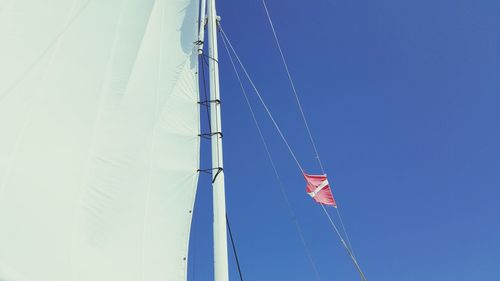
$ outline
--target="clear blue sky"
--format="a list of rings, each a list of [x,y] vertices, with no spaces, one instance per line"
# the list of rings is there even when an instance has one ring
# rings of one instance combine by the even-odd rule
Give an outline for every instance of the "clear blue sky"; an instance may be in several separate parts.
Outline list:
[[[272,15],[321,155],[338,201],[356,253],[369,281],[463,281],[500,280],[500,1],[425,0],[421,1],[389,0],[370,1],[302,0],[267,0]],[[316,280],[277,185],[270,165],[222,45],[220,51],[227,204],[245,281]],[[317,165],[282,65],[260,0],[244,1],[218,0],[218,9],[224,27],[307,171],[319,174]],[[323,280],[360,280],[321,210],[305,193],[305,184],[299,171],[253,96],[253,101],[287,191]],[[212,280],[212,219],[210,178],[201,175],[191,242],[189,280]],[[238,280],[234,260],[231,254],[231,280]],[[208,167],[209,152],[205,143],[203,164]]]

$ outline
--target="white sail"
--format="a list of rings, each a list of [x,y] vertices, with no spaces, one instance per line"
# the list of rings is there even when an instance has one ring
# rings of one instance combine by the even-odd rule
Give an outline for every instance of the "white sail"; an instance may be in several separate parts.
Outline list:
[[[197,35],[198,1],[192,0],[1,0],[0,6],[0,281],[69,281],[186,280],[188,239],[198,176],[199,156],[199,125],[197,59],[193,44]]]

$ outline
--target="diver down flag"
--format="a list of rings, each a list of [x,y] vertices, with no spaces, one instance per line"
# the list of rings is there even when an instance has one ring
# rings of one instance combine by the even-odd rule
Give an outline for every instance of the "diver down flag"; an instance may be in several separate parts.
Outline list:
[[[328,205],[335,207],[337,207],[336,203],[333,197],[328,180],[326,175],[309,175],[304,172],[304,176],[307,183],[306,191],[316,202],[321,204]]]

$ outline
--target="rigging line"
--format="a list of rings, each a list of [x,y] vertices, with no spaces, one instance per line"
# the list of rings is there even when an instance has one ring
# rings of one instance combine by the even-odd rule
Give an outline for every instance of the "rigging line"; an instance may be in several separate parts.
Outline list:
[[[282,182],[271,154],[268,146],[256,117],[253,109],[250,102],[246,91],[233,59],[226,42],[224,38],[222,38],[225,48],[238,81],[247,105],[259,134],[262,143],[265,149],[267,156],[268,160],[269,160],[275,175],[281,193],[283,197],[290,215],[294,224],[299,237],[307,256],[316,277],[316,280],[320,281],[321,279],[317,268],[311,253],[306,243],[302,230],[294,212],[291,204],[285,191],[284,186]]]
[[[218,126],[217,121],[216,124],[215,133],[212,129],[211,122],[212,121],[211,116],[212,110],[215,112],[214,115],[216,121],[218,119],[218,113],[217,109],[213,109],[211,104],[208,108],[207,106],[207,111],[208,117],[210,134],[216,133],[216,144],[217,143],[216,147],[217,151],[217,167],[220,167],[219,146],[218,144],[220,140],[221,136],[221,135],[217,133],[221,133]],[[206,65],[209,69],[208,69],[210,72],[210,66],[207,58],[212,58],[203,54],[201,54]],[[222,171],[219,169],[216,174],[213,174],[212,179],[212,183],[214,183],[216,178],[219,174]],[[206,92],[206,88],[205,90],[205,95],[206,99],[209,103],[210,105],[212,102],[216,102],[218,101],[213,101],[207,98]],[[217,104],[215,104],[216,108]],[[213,61],[217,62],[216,60]]]
[[[266,4],[265,0],[262,0],[263,5],[270,25],[274,36],[275,41],[279,51],[284,66],[293,92],[298,106],[300,110],[301,115],[306,128],[312,145],[318,162],[323,174],[325,174],[325,170],[319,155],[317,148],[304,112],[294,83],[290,72],[283,52],[279,41],[269,12]]]
[[[323,204],[320,204],[324,212],[328,218],[331,224],[338,236],[342,244],[348,253],[361,278],[363,281],[367,281],[367,280],[356,259],[351,250],[346,243],[340,233],[337,227],[330,216]]]
[[[203,89],[203,90],[205,101],[205,102],[209,102],[210,100],[207,94],[206,78],[205,73],[205,65],[204,67],[205,58],[200,55],[199,56],[202,61],[201,64],[202,75]],[[209,132],[212,133],[211,123],[210,114],[208,106],[207,107],[206,105],[205,110],[207,114],[207,118],[208,122]]]
[[[317,148],[304,112],[293,80],[286,60],[280,43],[269,11],[265,0],[261,0],[264,7],[268,21],[269,23],[278,49],[291,86],[293,92],[302,117],[304,123],[308,133],[310,141],[316,155],[316,158],[323,174],[326,174],[325,170],[319,155]],[[350,240],[348,234],[338,207],[337,208],[337,214],[339,218],[344,235],[345,234],[347,242],[351,250],[354,254]]]
[[[226,221],[229,234],[233,250],[238,271],[240,279],[240,281],[243,281],[243,278],[241,269],[239,261],[235,244],[229,221],[227,214],[226,215]]]
[[[207,60],[207,56],[203,54],[198,55],[202,60],[202,76],[204,95],[205,100],[204,102],[207,115],[208,124],[209,130],[209,135],[211,139],[214,134],[219,136],[222,137],[222,133],[217,130],[214,132],[212,131],[211,120],[211,105],[209,105],[213,102],[217,102],[217,100],[214,101],[210,100],[207,94],[206,84],[205,69],[204,62],[206,65],[206,67],[209,67],[209,64]],[[212,171],[216,169],[218,169],[217,170],[216,174],[212,173],[212,183],[214,183],[218,175],[222,172],[222,168],[220,166],[220,162],[219,153],[217,153],[217,168],[213,167],[215,168],[209,169]],[[219,138],[217,138],[217,143],[219,142]],[[201,137],[205,134],[200,134]],[[199,103],[202,104],[204,103]]]
[[[262,104],[271,120],[272,120],[274,125],[288,149],[301,171],[304,172],[301,166],[287,141],[273,117],[269,109],[265,103],[254,83],[243,64],[223,29],[221,24],[218,22],[219,29],[221,33],[229,46],[250,83]],[[349,254],[361,277],[363,281],[367,281],[364,275],[351,250],[345,242],[333,221],[330,216],[325,210],[323,204],[322,206],[327,216],[340,239],[342,244],[345,248]]]
[[[355,257],[355,254],[351,244],[350,239],[345,226],[339,209],[340,209],[338,203],[336,208],[335,208],[341,224],[342,229],[347,241],[347,243],[354,257]]]
[[[258,90],[239,57],[229,39],[224,31],[219,21],[218,23],[219,29],[221,33],[227,42],[228,45],[232,51],[240,66],[244,72],[254,91],[258,97],[260,101],[274,125],[289,151],[302,173],[305,173],[297,158],[294,153],[280,128],[263,99]]]

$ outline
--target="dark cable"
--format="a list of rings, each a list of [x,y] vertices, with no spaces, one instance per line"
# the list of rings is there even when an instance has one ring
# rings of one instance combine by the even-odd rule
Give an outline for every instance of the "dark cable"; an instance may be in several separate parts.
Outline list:
[[[199,56],[201,59],[202,60],[201,65],[202,74],[203,90],[205,99],[205,103],[207,101],[209,101],[209,99],[207,95],[207,90],[205,73],[205,69],[204,65],[205,59],[203,56]],[[211,125],[211,121],[210,114],[208,106],[205,106],[207,117],[208,122],[209,132],[212,132]]]
[[[229,234],[235,258],[240,279],[240,281],[243,281],[243,278],[241,269],[238,257],[236,248],[233,237],[229,222],[229,220],[227,214],[226,215],[226,221]]]
[[[209,59],[211,59],[218,63],[218,61],[209,56],[202,54],[203,60],[208,67],[210,67],[208,60]],[[217,145],[217,166],[220,166],[220,161],[221,163],[219,156],[219,145]],[[215,115],[216,121],[218,118],[218,112],[215,108]],[[217,144],[219,143],[220,139],[220,137],[216,139]],[[210,113],[209,114],[209,125],[210,123],[211,124]],[[209,127],[211,134],[212,132],[212,130],[211,125]],[[217,126],[216,130],[218,131],[216,132],[220,132],[218,126]],[[215,182],[215,176],[212,180],[212,182]],[[220,100],[216,100],[216,103],[217,101],[220,105]],[[207,112],[209,112],[209,108],[207,106]],[[211,102],[213,102],[212,101],[207,98],[208,101]],[[206,96],[206,88],[205,90],[205,98]],[[217,106],[217,105],[218,104],[214,105]]]

